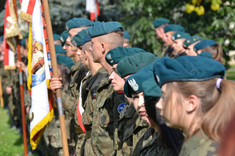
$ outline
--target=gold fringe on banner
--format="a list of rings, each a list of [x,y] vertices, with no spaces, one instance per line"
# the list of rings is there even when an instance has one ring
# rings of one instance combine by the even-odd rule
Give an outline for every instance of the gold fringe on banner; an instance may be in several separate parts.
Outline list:
[[[4,70],[15,70],[17,68],[14,66],[4,66]]]
[[[19,17],[25,20],[30,23],[32,22],[32,15],[26,13],[22,11],[21,11],[19,16],[21,16]]]
[[[31,69],[32,55],[32,24],[30,21],[29,26],[29,30],[28,45],[28,79],[27,86],[29,91],[31,91],[32,76]]]

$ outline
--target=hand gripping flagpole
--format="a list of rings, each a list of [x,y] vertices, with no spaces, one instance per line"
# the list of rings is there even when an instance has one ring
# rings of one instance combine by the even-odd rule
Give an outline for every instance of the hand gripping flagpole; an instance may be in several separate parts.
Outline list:
[[[20,91],[21,103],[21,107],[22,123],[23,134],[24,150],[24,155],[27,156],[27,144],[26,127],[25,114],[24,97],[23,81],[22,74],[22,69],[23,68],[19,67],[19,75]],[[18,35],[16,41],[17,45],[17,49],[18,61],[21,62],[20,43],[19,45],[19,37]],[[16,21],[18,22],[17,7],[16,0],[13,1],[14,5],[14,9],[16,17]]]
[[[42,0],[43,8],[44,12],[44,16],[46,25],[47,34],[48,38],[49,46],[50,53],[52,66],[53,72],[54,77],[58,78],[57,65],[55,50],[52,29],[50,15],[49,11],[48,0]],[[63,151],[65,156],[69,156],[68,146],[66,133],[65,122],[63,111],[61,96],[61,89],[57,89],[56,91],[57,103],[58,108],[59,116],[61,131],[63,147]]]

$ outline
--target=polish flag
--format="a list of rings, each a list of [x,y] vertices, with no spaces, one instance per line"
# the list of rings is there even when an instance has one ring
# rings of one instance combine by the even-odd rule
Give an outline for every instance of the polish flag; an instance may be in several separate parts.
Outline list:
[[[99,15],[100,15],[99,4],[98,0],[86,0],[86,11],[90,12],[90,20],[92,21],[96,20]]]

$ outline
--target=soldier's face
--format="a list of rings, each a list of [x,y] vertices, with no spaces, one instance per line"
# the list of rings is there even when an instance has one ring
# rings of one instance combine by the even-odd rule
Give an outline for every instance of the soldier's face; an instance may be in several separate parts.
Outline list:
[[[133,94],[132,97],[134,106],[137,112],[141,117],[144,121],[145,119],[149,124],[149,122],[146,111],[145,107],[144,103],[145,104],[143,93],[144,92],[141,92],[137,94]]]
[[[117,64],[114,64],[112,68],[112,71],[109,77],[110,81],[111,80],[113,87],[114,90],[117,91],[124,91],[124,86],[125,82],[124,79],[121,78],[116,72],[116,70]]]
[[[90,49],[93,59],[94,62],[99,63],[103,56],[102,53],[103,49],[102,51],[102,43],[100,42],[98,37],[95,37],[91,39],[91,44]]]
[[[165,41],[164,39],[165,44],[163,45],[167,46],[171,46],[173,43],[172,38],[171,40],[172,34],[175,32],[169,32],[165,33],[166,37],[165,35]]]
[[[197,43],[192,43],[194,44],[189,45],[185,52],[187,52],[185,53],[189,56],[197,56],[197,54],[194,50],[194,45]]]
[[[84,53],[88,53],[84,51],[86,50],[83,51],[82,49],[81,54],[81,61],[88,70],[89,68],[89,63],[88,59],[87,54]]]
[[[66,42],[64,46],[63,45],[63,50],[64,48],[68,57],[73,57],[77,54],[77,50],[78,48],[71,44],[73,43],[69,42],[68,41],[67,39]]]
[[[156,36],[158,40],[164,41],[165,39],[165,34],[163,30],[163,28],[159,27],[160,28],[156,28],[155,31]]]
[[[186,51],[183,47],[183,42],[186,40],[184,39],[177,39],[173,41],[173,42],[172,48],[174,48],[173,53],[174,55],[178,53],[182,53]]]
[[[183,116],[185,115],[182,106],[181,108],[183,102],[181,101],[179,101],[180,94],[175,91],[171,88],[169,89],[167,85],[169,84],[164,84],[161,89],[162,91],[162,95],[159,101],[157,102],[156,107],[160,110],[160,114],[166,122],[167,126],[172,127],[182,127],[184,120]]]

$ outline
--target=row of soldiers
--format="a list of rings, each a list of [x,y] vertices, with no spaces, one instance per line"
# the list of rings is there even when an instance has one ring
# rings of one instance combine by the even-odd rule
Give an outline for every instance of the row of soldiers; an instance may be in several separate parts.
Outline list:
[[[203,39],[198,36],[192,36],[185,32],[184,28],[180,25],[170,24],[169,20],[164,18],[157,18],[153,23],[157,38],[162,44],[162,58],[140,48],[130,48],[129,42],[131,38],[119,22],[92,22],[84,18],[74,18],[66,22],[66,30],[60,35],[54,34],[54,41],[60,78],[51,78],[50,83],[51,91],[62,88],[62,100],[65,116],[66,129],[69,148],[69,154],[74,155],[184,155],[181,150],[183,142],[189,135],[182,130],[171,128],[166,120],[162,118],[161,108],[156,109],[156,103],[158,103],[161,97],[161,90],[159,86],[163,85],[162,80],[167,79],[166,83],[171,80],[182,80],[187,78],[178,76],[189,74],[184,70],[185,64],[200,63],[200,61],[205,64],[211,61],[217,67],[221,67],[223,62],[221,46],[214,41],[209,39]],[[38,149],[42,155],[63,155],[59,122],[57,109],[55,109],[55,116],[47,127],[40,142]],[[214,67],[208,66],[209,67],[190,78],[201,79],[200,74],[209,78],[208,74],[211,70],[211,77],[218,76]],[[206,142],[207,144],[203,150],[204,153],[216,153],[216,144],[210,142]],[[22,44],[22,57],[27,57],[27,38],[26,42]],[[27,58],[25,62],[18,62],[17,67],[21,66],[27,74]],[[27,99],[26,112],[30,109],[30,97],[26,96]],[[154,69],[156,64],[161,67],[160,73],[166,73],[155,76],[159,71]],[[203,66],[192,64],[192,67],[196,69],[204,68]],[[183,152],[193,152],[186,149],[183,145]],[[178,75],[168,69],[174,69],[178,72]],[[186,55],[193,56],[199,55],[201,57],[185,57]],[[169,66],[165,65],[163,61],[169,61]],[[218,68],[223,74],[224,68]],[[220,78],[224,75],[220,73]]]

